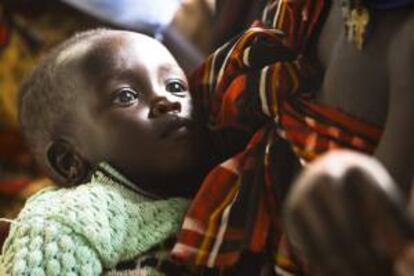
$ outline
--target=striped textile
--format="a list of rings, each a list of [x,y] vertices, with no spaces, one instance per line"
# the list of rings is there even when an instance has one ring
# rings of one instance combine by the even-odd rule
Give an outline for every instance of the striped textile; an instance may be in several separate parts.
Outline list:
[[[282,275],[303,274],[303,269],[300,260],[294,255],[284,234],[281,223],[281,212],[283,201],[293,177],[293,169],[300,163],[305,164],[327,151],[336,148],[348,148],[372,154],[382,133],[381,129],[336,110],[314,102],[313,95],[321,83],[321,70],[311,61],[308,47],[324,17],[328,0],[271,0],[264,10],[262,18],[254,26],[213,53],[193,76],[191,82],[195,100],[201,110],[201,115],[213,130],[232,128],[255,132],[245,150],[217,167],[207,176],[188,211],[183,223],[182,229],[172,253],[175,258],[209,268],[231,269],[243,262],[245,251],[262,256],[258,271],[248,275],[262,275],[259,269],[270,266],[273,274]],[[256,121],[263,121],[263,125],[257,126]]]

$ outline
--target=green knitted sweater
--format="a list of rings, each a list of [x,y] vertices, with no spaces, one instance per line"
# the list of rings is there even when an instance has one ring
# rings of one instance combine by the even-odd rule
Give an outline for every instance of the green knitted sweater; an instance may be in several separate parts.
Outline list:
[[[174,198],[163,200],[151,198],[139,192],[132,190],[133,184],[126,179],[107,164],[101,164],[93,176],[90,182],[73,188],[43,190],[30,198],[16,220],[12,223],[10,233],[3,247],[0,259],[0,275],[100,275],[104,269],[111,269],[121,262],[133,259],[158,244],[175,235],[179,229],[181,221],[187,206],[187,200],[179,198]]]

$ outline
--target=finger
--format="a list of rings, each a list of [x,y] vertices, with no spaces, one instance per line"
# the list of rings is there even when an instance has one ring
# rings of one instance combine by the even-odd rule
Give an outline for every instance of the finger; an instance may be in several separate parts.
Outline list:
[[[326,202],[325,191],[330,190],[326,180],[320,180],[322,181],[316,185],[317,189],[313,189],[309,190],[292,210],[292,214],[291,227],[288,228],[288,234],[291,233],[296,239],[296,244],[301,250],[313,266],[317,266],[327,273],[332,273],[344,275],[352,275],[351,266],[345,265],[342,256],[344,248],[343,249],[344,242],[338,242],[337,232],[334,226],[332,215],[328,210]]]
[[[318,271],[318,275],[323,275],[320,264],[323,259],[328,257],[324,254],[324,251],[319,249],[320,245],[315,237],[314,232],[309,224],[309,220],[301,210],[297,209],[292,211],[289,216],[289,221],[287,230],[288,236],[295,248],[299,251],[299,255],[305,258],[305,263],[310,266],[313,271]]]
[[[382,180],[372,176],[368,171],[357,168],[348,172],[346,177],[347,179],[345,189],[350,198],[355,197],[359,203],[359,211],[366,222],[370,224],[370,233],[371,241],[377,254],[384,258],[393,259],[402,252],[404,246],[407,242],[412,232],[412,226],[408,215],[403,206],[402,202],[382,188],[384,185],[378,182]],[[355,207],[355,205],[349,207]]]
[[[389,246],[392,244],[383,243],[387,235],[384,231],[385,227],[389,227],[393,228],[398,224],[394,220],[395,214],[391,215],[396,211],[394,203],[389,206],[390,200],[379,186],[376,179],[371,177],[367,177],[366,172],[359,168],[355,168],[346,173],[343,189],[348,199],[346,205],[350,214],[358,214],[354,219],[349,218],[354,232],[359,234],[358,240],[363,244],[368,253],[374,261],[371,265],[375,270],[375,275],[390,275],[393,260]],[[395,232],[389,238],[394,240],[400,235]]]
[[[329,267],[329,263],[335,258],[338,265],[335,272],[347,275],[369,275],[373,272],[371,268],[375,262],[375,258],[371,253],[368,245],[353,232],[349,222],[351,217],[358,217],[358,213],[351,214],[345,207],[343,195],[337,187],[341,184],[342,178],[325,177],[324,179],[320,179],[313,192],[313,200],[316,211],[320,214],[321,222],[321,227],[325,228],[330,233],[328,237],[321,236],[321,239],[329,240],[329,243],[324,243],[328,246],[324,249],[329,257],[323,260],[322,266]]]
[[[295,218],[293,223],[295,230],[288,229],[288,232],[296,231],[297,242],[304,252],[307,257],[313,264],[317,264],[324,271],[328,274],[333,273],[347,275],[366,275],[371,272],[370,268],[375,267],[376,262],[375,255],[370,250],[370,243],[367,244],[366,234],[361,234],[367,230],[357,229],[353,229],[350,221],[360,221],[354,218],[359,214],[356,211],[351,219],[350,211],[344,208],[345,205],[343,196],[337,188],[340,184],[341,179],[336,179],[328,176],[320,177],[307,178],[302,185],[308,188],[307,192],[303,193],[300,201],[294,207]],[[360,222],[355,225],[362,225]]]
[[[390,263],[376,247],[373,237],[373,232],[376,227],[371,218],[365,214],[371,206],[367,207],[368,198],[373,196],[372,191],[368,191],[363,188],[367,185],[366,180],[349,177],[349,171],[344,175],[340,192],[342,194],[344,199],[343,203],[346,210],[347,220],[350,228],[349,233],[352,233],[355,258],[359,259],[361,264],[363,265],[368,275],[389,275]]]

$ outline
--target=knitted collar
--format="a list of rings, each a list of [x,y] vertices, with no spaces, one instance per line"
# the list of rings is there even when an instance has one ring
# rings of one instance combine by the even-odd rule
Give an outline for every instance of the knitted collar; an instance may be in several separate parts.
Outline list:
[[[112,166],[106,162],[100,162],[93,173],[92,177],[98,181],[105,182],[112,182],[120,185],[130,189],[142,196],[148,199],[152,199],[154,200],[162,198],[153,194],[145,191],[129,180],[124,176],[116,169]]]
[[[130,204],[128,208],[136,208],[137,210],[133,209],[127,222],[133,237],[136,237],[124,246],[125,256],[139,256],[155,246],[162,246],[164,242],[171,238],[174,238],[180,228],[183,217],[188,206],[188,200],[183,198],[173,198],[161,199],[140,189],[134,184],[108,163],[103,162],[98,165],[93,174],[90,183],[98,183],[108,185],[109,189],[116,189],[127,198]],[[114,265],[110,257],[106,258],[107,254],[101,251],[101,258]]]
[[[414,4],[414,0],[364,0],[365,4],[371,8],[378,9],[388,9],[401,8],[411,6]]]

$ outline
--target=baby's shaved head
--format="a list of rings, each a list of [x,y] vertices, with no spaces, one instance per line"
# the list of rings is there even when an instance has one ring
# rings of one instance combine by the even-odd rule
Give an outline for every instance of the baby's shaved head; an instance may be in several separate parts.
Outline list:
[[[71,80],[65,72],[65,68],[72,62],[84,56],[90,49],[92,40],[112,32],[111,30],[101,29],[96,29],[77,34],[56,47],[48,55],[43,58],[34,70],[25,79],[21,87],[19,95],[19,120],[22,131],[27,143],[39,165],[45,169],[53,178],[53,172],[49,170],[46,161],[46,155],[47,149],[52,139],[59,138],[69,129],[72,117],[72,109],[75,102],[76,80]]]
[[[147,36],[131,32],[99,29],[77,34],[50,52],[24,82],[21,89],[19,117],[24,136],[38,163],[55,182],[61,184],[79,184],[88,180],[94,167],[101,162],[108,162],[132,181],[148,192],[167,196],[190,193],[195,186],[178,180],[172,184],[170,179],[194,178],[194,171],[203,171],[204,163],[197,143],[195,125],[192,115],[192,101],[186,76],[171,53],[159,42]]]

